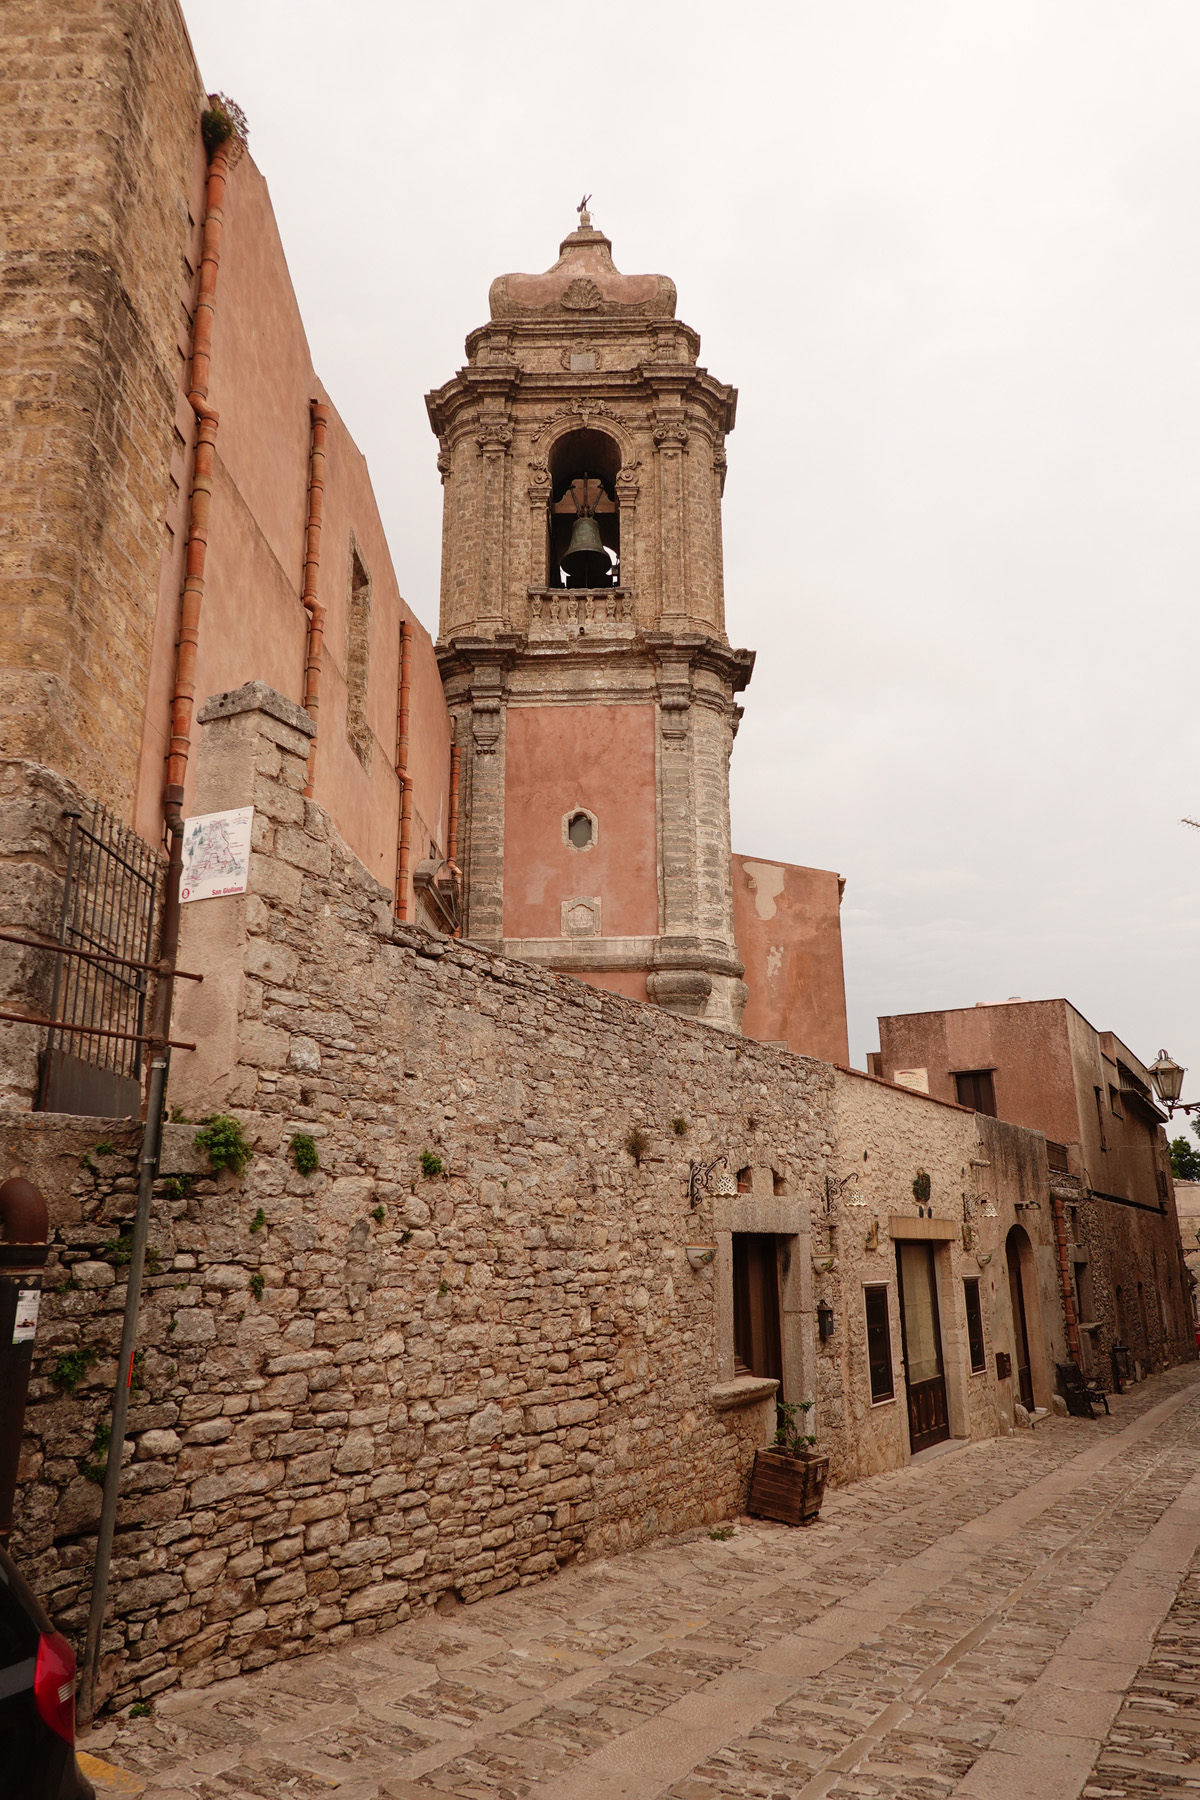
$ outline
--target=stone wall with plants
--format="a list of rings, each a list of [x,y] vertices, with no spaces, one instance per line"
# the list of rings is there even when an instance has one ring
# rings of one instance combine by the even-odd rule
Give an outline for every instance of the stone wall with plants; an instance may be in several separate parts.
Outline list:
[[[731,1169],[769,1165],[782,1193],[815,1195],[824,1179],[831,1069],[396,922],[388,900],[302,794],[306,741],[278,698],[208,724],[208,768],[221,779],[200,801],[257,807],[249,894],[187,907],[181,964],[206,975],[178,1004],[175,1032],[203,1049],[176,1053],[169,1098],[189,1119],[169,1126],[157,1194],[106,1648],[106,1687],[120,1702],[219,1678],[391,1623],[450,1594],[464,1600],[542,1578],[566,1561],[723,1518],[742,1509],[763,1408],[720,1410],[710,1402],[716,1368],[713,1270],[689,1266],[686,1247],[713,1241],[709,1198],[689,1201],[690,1163],[725,1155]],[[40,1180],[53,1205],[54,1245],[31,1404],[18,1551],[61,1624],[78,1633],[85,1619],[107,1408],[124,1299],[124,1241],[134,1207],[134,1133],[30,1113],[4,1119],[3,1160]]]

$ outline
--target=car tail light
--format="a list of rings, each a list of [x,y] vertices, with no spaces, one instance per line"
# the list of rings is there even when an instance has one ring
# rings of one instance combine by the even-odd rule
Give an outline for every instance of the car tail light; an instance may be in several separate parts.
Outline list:
[[[72,1647],[59,1633],[44,1633],[40,1638],[34,1677],[34,1692],[37,1711],[45,1725],[68,1743],[73,1744],[75,1735],[74,1700],[76,1661]]]

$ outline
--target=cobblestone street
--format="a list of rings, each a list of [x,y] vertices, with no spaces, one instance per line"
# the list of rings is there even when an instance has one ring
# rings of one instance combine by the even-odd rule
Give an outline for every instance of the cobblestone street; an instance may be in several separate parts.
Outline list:
[[[341,1800],[649,1800],[819,1800],[1061,1800],[1200,1793],[1200,1378],[1190,1366],[1144,1382],[1096,1423],[1049,1419],[1032,1432],[960,1449],[829,1494],[820,1524],[805,1531],[740,1520],[728,1540],[697,1532],[658,1548],[576,1567],[549,1581],[205,1690],[166,1696],[148,1718],[102,1723],[82,1747],[134,1779],[96,1783],[100,1795],[144,1791],[148,1800],[310,1800],[333,1793]]]

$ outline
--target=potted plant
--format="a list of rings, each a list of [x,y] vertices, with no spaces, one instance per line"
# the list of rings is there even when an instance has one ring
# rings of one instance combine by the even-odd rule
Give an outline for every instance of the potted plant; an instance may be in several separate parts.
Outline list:
[[[756,1451],[747,1512],[755,1516],[794,1525],[810,1523],[819,1516],[828,1471],[829,1457],[815,1453],[816,1437],[803,1431],[807,1415],[814,1403],[810,1400],[796,1403],[777,1402],[777,1428],[771,1448]]]

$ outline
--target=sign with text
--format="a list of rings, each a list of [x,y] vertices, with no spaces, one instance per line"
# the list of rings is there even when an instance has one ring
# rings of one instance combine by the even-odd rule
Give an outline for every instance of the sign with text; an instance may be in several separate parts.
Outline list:
[[[181,902],[243,894],[247,888],[252,825],[254,808],[244,808],[184,820],[183,864],[180,891]]]

